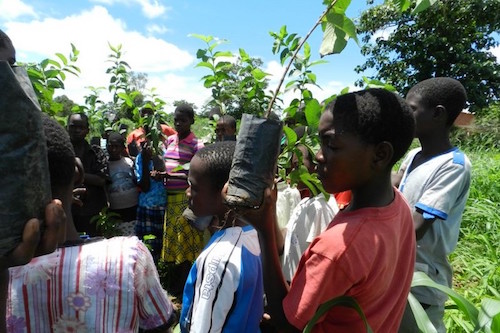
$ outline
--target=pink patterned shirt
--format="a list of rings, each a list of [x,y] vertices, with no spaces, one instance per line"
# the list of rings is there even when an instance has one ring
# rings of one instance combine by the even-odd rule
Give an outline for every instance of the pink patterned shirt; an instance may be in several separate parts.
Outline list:
[[[167,324],[173,312],[172,305],[160,284],[158,275],[150,252],[137,237],[115,237],[110,239],[106,239],[75,246],[60,248],[53,253],[35,258],[27,265],[11,268],[7,305],[7,331],[13,333],[28,332],[80,332],[111,332],[115,333],[136,332],[140,329],[153,329]]]
[[[204,147],[204,144],[191,132],[187,137],[179,141],[179,137],[177,134],[169,136],[166,141],[165,146],[164,161],[165,159],[166,170],[169,174],[176,175],[187,175],[188,171],[184,170],[173,172],[171,171],[177,167],[190,162],[192,158],[198,150]],[[167,179],[166,187],[168,192],[183,192],[188,188],[187,179],[180,179],[175,177],[171,177]]]

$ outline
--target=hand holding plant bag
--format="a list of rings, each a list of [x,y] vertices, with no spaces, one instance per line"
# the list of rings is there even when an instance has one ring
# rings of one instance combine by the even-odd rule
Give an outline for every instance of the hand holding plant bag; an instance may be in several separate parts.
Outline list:
[[[44,133],[41,118],[41,111],[30,81],[24,68],[20,67],[13,67],[6,61],[0,61],[0,203],[0,256],[4,255],[13,249],[20,242],[25,222],[34,217],[43,219],[45,206],[49,203],[51,196],[49,175]]]

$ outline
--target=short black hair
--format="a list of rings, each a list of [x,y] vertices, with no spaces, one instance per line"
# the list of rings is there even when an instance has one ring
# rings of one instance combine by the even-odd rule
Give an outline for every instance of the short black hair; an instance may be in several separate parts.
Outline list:
[[[214,190],[218,191],[222,190],[224,184],[228,181],[235,149],[236,143],[235,141],[221,141],[209,145],[197,151],[195,155],[203,162],[205,168],[204,172],[204,176],[210,179]]]
[[[123,145],[125,142],[124,136],[119,133],[115,131],[111,131],[108,135],[107,142],[116,141],[118,141],[122,143]]]
[[[410,89],[407,95],[419,95],[423,103],[428,107],[434,107],[440,105],[445,107],[448,115],[447,120],[447,125],[451,126],[460,113],[466,106],[467,96],[465,88],[458,80],[448,77],[436,77],[421,81]]]
[[[86,122],[88,128],[90,124],[89,125],[89,120],[88,116],[84,113],[83,112],[79,112],[77,113],[73,113],[69,115],[68,114],[67,123],[69,123],[70,118],[75,115],[79,115],[82,119],[83,120]]]
[[[42,121],[46,142],[51,185],[53,189],[62,186],[66,186],[73,183],[75,169],[75,155],[74,150],[67,132],[58,122],[51,118],[46,114],[42,113]]]
[[[342,124],[344,130],[358,136],[365,142],[369,144],[376,144],[386,141],[392,145],[394,152],[391,162],[391,167],[405,154],[411,143],[414,137],[415,127],[415,122],[411,109],[401,97],[385,89],[371,88],[338,96],[335,100],[329,103],[325,109],[328,112],[332,112],[335,124]]]
[[[236,120],[233,116],[229,115],[224,115],[218,120],[225,124],[229,124],[232,128],[236,129]]]
[[[175,113],[181,113],[186,114],[193,122],[194,120],[194,111],[192,106],[188,104],[181,104],[177,106],[174,112]]]

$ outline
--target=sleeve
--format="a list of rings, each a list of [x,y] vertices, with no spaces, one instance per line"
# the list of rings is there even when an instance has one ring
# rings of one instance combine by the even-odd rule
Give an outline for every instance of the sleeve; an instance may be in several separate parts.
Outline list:
[[[203,148],[204,147],[204,143],[199,139],[197,139],[197,141],[194,152],[193,151],[193,155],[199,150]]]
[[[139,153],[136,158],[134,164],[134,170],[137,182],[140,182],[142,178],[142,155],[143,154]]]
[[[138,252],[135,270],[135,277],[134,282],[135,286],[139,318],[139,325],[141,329],[149,330],[160,327],[168,327],[172,320],[173,312],[173,308],[172,304],[168,298],[167,293],[162,287],[160,283],[158,274],[152,257],[149,251],[142,242],[137,241]]]
[[[307,236],[306,240],[309,244],[327,227],[335,215],[333,210],[326,201],[316,200],[313,205],[309,207],[310,213],[307,214],[306,218],[312,219],[311,223],[311,227]],[[335,199],[331,198],[335,205],[336,205]]]
[[[232,308],[236,290],[239,282],[239,272],[234,263],[219,259],[227,255],[219,253],[219,255],[212,251],[205,262],[205,266],[198,275],[199,282],[196,284],[199,288],[199,294],[194,297],[191,321],[191,332],[221,332],[227,319],[228,315]]]
[[[298,329],[302,330],[313,316],[320,305],[329,300],[335,297],[343,295],[353,286],[353,282],[341,267],[342,264],[338,261],[327,257],[319,253],[314,252],[314,244],[304,255],[300,263],[287,295],[283,301],[283,309],[286,317],[289,322]],[[323,321],[322,317],[319,321]]]
[[[425,190],[415,206],[418,209],[422,210],[425,218],[438,218],[442,220],[446,220],[450,211],[460,199],[460,198],[468,193],[470,182],[470,171],[466,166],[453,162],[445,165],[439,169],[425,185]]]

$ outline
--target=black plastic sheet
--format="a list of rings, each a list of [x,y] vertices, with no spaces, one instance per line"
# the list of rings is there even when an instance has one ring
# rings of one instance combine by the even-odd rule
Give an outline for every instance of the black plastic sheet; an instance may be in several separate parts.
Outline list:
[[[51,199],[50,183],[46,149],[46,142],[41,117],[41,110],[32,86],[25,69],[21,67],[11,67],[7,61],[0,61],[0,256],[12,250],[20,242],[24,225],[32,217],[43,218],[45,206]]]
[[[247,114],[243,114],[238,135],[231,169],[229,177],[228,192],[225,200],[227,205],[231,207],[244,207],[255,208],[261,206],[263,199],[263,194],[265,189],[272,186],[276,172],[277,159],[280,151],[280,143],[283,125],[280,120],[260,118],[256,116]]]

